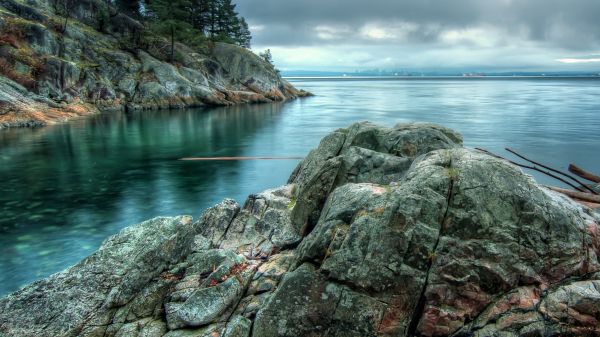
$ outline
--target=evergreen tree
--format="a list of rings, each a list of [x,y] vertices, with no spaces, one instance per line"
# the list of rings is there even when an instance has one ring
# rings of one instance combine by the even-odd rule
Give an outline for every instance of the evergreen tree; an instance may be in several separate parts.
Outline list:
[[[191,3],[190,13],[191,19],[191,23],[193,27],[204,34],[209,26],[209,20],[210,2],[213,0],[192,0]]]
[[[229,41],[234,40],[236,30],[239,30],[239,22],[238,15],[235,11],[236,5],[232,4],[230,0],[221,0],[220,6],[218,10],[218,14],[219,34],[222,40]]]
[[[193,28],[190,22],[191,22],[190,10],[192,4],[191,0],[152,0],[147,3],[148,8],[156,19],[152,26],[153,29],[158,32],[169,36],[171,43],[170,59],[173,63],[175,56],[175,41],[184,39],[192,34],[193,34]]]
[[[138,18],[140,17],[140,13],[141,5],[140,0],[115,0],[115,5],[119,11],[125,14],[134,18]]]
[[[247,23],[245,19],[242,16],[239,21],[239,31],[237,32],[236,41],[239,45],[246,48],[250,48],[251,46],[251,40],[252,36]]]
[[[206,36],[212,40],[236,44],[248,48],[250,47],[251,34],[247,22],[236,11],[236,5],[230,0],[175,0],[171,1],[165,0],[105,0],[115,5],[120,12],[139,19],[144,19],[148,21],[152,30],[156,33],[169,37],[171,44],[171,61],[175,59],[175,42],[185,40],[188,44],[202,42]]]
[[[205,15],[206,21],[205,33],[213,40],[218,33],[218,27],[219,5],[220,0],[207,0],[207,4],[206,11]]]
[[[271,49],[268,49],[263,52],[259,53],[259,56],[266,62],[274,66],[274,64],[271,51],[269,50]]]

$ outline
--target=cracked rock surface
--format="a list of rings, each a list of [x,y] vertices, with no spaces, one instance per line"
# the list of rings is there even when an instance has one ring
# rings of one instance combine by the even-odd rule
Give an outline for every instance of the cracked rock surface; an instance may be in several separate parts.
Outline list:
[[[63,272],[33,284],[0,300],[0,336],[132,336],[136,337],[363,336],[456,336],[485,337],[600,336],[600,235],[598,215],[536,184],[531,178],[506,162],[463,147],[461,135],[451,130],[432,124],[399,124],[391,129],[361,122],[332,133],[300,163],[286,186],[249,196],[243,207],[229,199],[207,210],[196,223],[188,217],[158,218],[126,229],[106,241],[98,252]]]

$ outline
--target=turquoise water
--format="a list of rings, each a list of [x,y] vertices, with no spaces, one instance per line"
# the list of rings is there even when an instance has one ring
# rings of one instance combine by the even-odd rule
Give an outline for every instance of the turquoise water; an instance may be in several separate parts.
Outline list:
[[[97,249],[103,240],[126,226],[157,216],[188,214],[198,217],[204,209],[227,197],[243,202],[248,194],[284,184],[298,161],[182,162],[177,158],[192,156],[304,156],[328,132],[356,121],[368,120],[387,125],[408,121],[439,122],[462,132],[468,146],[480,146],[505,155],[503,148],[509,146],[540,161],[564,169],[571,161],[585,168],[600,170],[600,81],[591,79],[426,79],[400,80],[312,80],[293,80],[296,86],[314,92],[318,96],[282,104],[252,105],[223,108],[105,114],[76,120],[66,124],[31,130],[7,130],[0,133],[0,295],[13,291],[30,282],[70,266]],[[543,182],[553,182],[545,177],[535,176]]]

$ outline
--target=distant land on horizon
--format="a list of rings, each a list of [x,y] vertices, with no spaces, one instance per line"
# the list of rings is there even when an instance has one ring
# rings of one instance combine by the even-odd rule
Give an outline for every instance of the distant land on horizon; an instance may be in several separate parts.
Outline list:
[[[550,71],[546,72],[542,71],[512,71],[492,72],[460,71],[456,70],[440,71],[401,71],[379,70],[372,70],[348,72],[332,71],[291,70],[282,70],[281,75],[288,78],[293,77],[495,77],[493,76],[502,77],[571,77],[600,77],[600,71]]]

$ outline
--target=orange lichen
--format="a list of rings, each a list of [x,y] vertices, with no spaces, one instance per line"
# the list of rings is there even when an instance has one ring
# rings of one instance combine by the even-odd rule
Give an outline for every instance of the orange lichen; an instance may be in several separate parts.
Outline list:
[[[0,45],[10,45],[15,48],[21,48],[21,42],[25,35],[23,31],[20,27],[21,22],[22,24],[22,19],[13,18],[9,17],[10,18],[6,18],[6,23],[0,31]]]
[[[13,47],[14,48],[19,48],[18,41],[17,37],[11,34],[3,32],[4,33],[0,33],[0,45],[9,45]]]
[[[182,279],[182,276],[166,272],[161,274],[159,276],[162,280],[171,281],[178,281]]]
[[[22,74],[16,71],[13,64],[8,61],[8,60],[4,58],[0,58],[0,74],[12,80],[29,89],[35,88],[36,82],[30,74]]]
[[[16,96],[14,101],[6,102],[0,106],[0,125],[7,126],[18,126],[26,123],[30,125],[34,124],[43,125],[55,124],[73,118],[89,114],[97,113],[98,109],[88,104],[77,101],[73,103],[55,108],[20,96]]]
[[[243,262],[245,263],[242,263],[236,264],[232,266],[227,274],[222,276],[220,279],[212,279],[209,283],[207,287],[213,287],[227,280],[232,277],[234,277],[238,278],[241,273],[247,269],[248,269],[249,265],[250,264]],[[240,281],[241,283],[241,279],[239,279]]]

